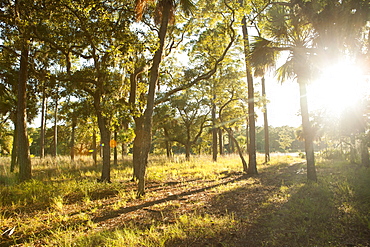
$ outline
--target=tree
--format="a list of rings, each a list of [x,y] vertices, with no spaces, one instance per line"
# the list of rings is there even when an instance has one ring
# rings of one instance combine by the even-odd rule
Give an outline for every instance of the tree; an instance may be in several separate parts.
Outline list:
[[[122,87],[122,68],[130,63],[128,58],[131,51],[130,44],[136,44],[135,36],[130,29],[130,25],[133,19],[131,5],[118,1],[102,1],[96,0],[88,3],[63,1],[48,6],[51,15],[58,18],[58,23],[40,23],[35,30],[38,38],[44,41],[63,56],[65,72],[57,79],[70,83],[70,87],[75,89],[77,98],[91,97],[96,115],[101,137],[103,153],[103,163],[100,181],[110,181],[110,151],[111,125],[115,115],[115,107],[126,87]],[[74,59],[82,61],[82,66],[71,66]],[[117,66],[119,60],[121,65]],[[59,11],[54,11],[56,7]]]
[[[208,103],[202,92],[198,90],[192,90],[188,89],[188,90],[173,97],[170,102],[172,107],[176,109],[179,115],[175,126],[172,126],[170,137],[170,141],[175,141],[184,145],[185,149],[185,154],[186,160],[190,160],[191,147],[195,144],[202,133],[206,123],[208,119],[209,111],[208,107]]]
[[[278,53],[285,51],[289,52],[289,56],[285,64],[279,68],[279,79],[283,81],[289,78],[296,78],[299,85],[300,93],[300,102],[303,131],[307,164],[307,179],[317,181],[314,153],[312,128],[310,122],[307,99],[307,92],[306,88],[307,84],[310,80],[310,72],[312,67],[310,61],[314,55],[314,51],[312,46],[315,35],[312,25],[304,16],[302,8],[295,2],[290,1],[285,3],[272,4],[267,13],[269,21],[266,24],[261,35],[264,34],[272,40],[265,39],[261,36],[256,38],[253,47],[251,58],[255,64],[265,64],[270,62],[272,58],[276,58]]]
[[[252,74],[252,70],[249,57],[250,55],[250,46],[246,16],[244,15],[242,19],[242,29],[244,45],[245,64],[246,68],[246,73],[248,88],[248,137],[249,143],[248,148],[249,160],[247,172],[249,174],[257,174],[256,147],[256,139],[255,116],[254,105],[255,103],[254,86]]]
[[[158,1],[156,7],[156,14],[155,22],[159,24],[158,37],[158,49],[155,51],[151,67],[149,71],[149,80],[148,91],[146,99],[146,107],[142,116],[139,121],[136,122],[136,129],[135,133],[139,134],[142,138],[133,144],[137,149],[136,156],[134,153],[134,166],[139,167],[138,178],[138,196],[144,195],[145,185],[145,175],[152,138],[152,117],[155,105],[165,101],[172,95],[177,92],[189,88],[201,81],[207,79],[215,73],[218,65],[222,61],[234,40],[235,34],[233,30],[229,36],[231,40],[221,53],[221,56],[216,59],[213,59],[213,67],[206,72],[196,77],[186,84],[170,90],[159,99],[155,100],[156,87],[158,81],[160,65],[165,47],[165,42],[169,24],[170,24],[174,17],[174,12],[176,5],[174,1],[169,0]],[[191,1],[186,0],[180,1],[179,6],[181,6],[185,14],[190,14],[195,7]],[[136,7],[136,11],[138,15],[138,21],[142,18],[145,8],[149,1],[145,0],[143,1],[137,1]],[[234,23],[233,15],[229,27]]]

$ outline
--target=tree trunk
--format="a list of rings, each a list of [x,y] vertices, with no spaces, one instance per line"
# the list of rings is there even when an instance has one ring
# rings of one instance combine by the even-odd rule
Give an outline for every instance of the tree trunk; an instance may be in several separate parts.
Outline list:
[[[368,148],[368,144],[366,140],[366,137],[363,137],[362,141],[361,139],[361,164],[366,167],[370,167],[369,152]]]
[[[233,137],[232,129],[230,129],[230,133],[228,130],[229,144],[229,153],[235,153],[234,141],[233,140],[232,135]]]
[[[75,143],[75,133],[76,121],[76,117],[72,117],[71,135],[70,148],[70,152],[71,160],[74,161],[75,153],[75,147],[74,149]]]
[[[98,122],[98,126],[100,131],[101,139],[101,144],[103,152],[103,159],[102,172],[100,182],[111,182],[110,177],[110,132],[108,128],[107,120],[105,116],[103,116],[102,110],[100,104],[101,97],[99,93],[96,93],[96,95],[94,95],[94,106],[96,111]]]
[[[140,157],[142,156],[141,151],[142,153],[141,144],[142,146],[141,142],[143,139],[143,116],[135,118],[135,135],[133,147],[133,176],[132,181],[135,181],[139,179],[140,161]]]
[[[219,146],[219,151],[220,155],[224,155],[223,144],[223,136],[222,129],[220,128],[218,128]]]
[[[307,95],[306,84],[302,81],[300,79],[298,75],[298,82],[300,90],[300,102],[302,122],[303,132],[303,136],[305,140],[305,147],[307,166],[307,177],[308,179],[313,181],[317,181],[317,177],[316,172],[314,155],[313,138],[311,125],[309,119],[309,115],[307,99]]]
[[[213,162],[217,162],[217,154],[218,150],[217,139],[217,133],[218,129],[216,127],[216,106],[214,102],[212,104],[212,125],[213,123],[212,130],[212,158]],[[213,99],[214,101],[216,97],[216,96],[214,94]]]
[[[97,150],[98,152],[97,145],[97,140],[95,128],[93,130],[93,135],[92,146],[93,152],[92,154],[95,167],[97,164]]]
[[[245,62],[246,66],[246,72],[248,84],[248,111],[249,133],[249,151],[248,149],[249,157],[248,174],[257,174],[256,149],[256,142],[255,123],[254,100],[255,102],[254,95],[254,89],[253,78],[251,72],[251,67],[249,62],[249,58],[250,48],[247,28],[246,17],[244,16],[242,20],[242,26],[244,45]]]
[[[265,163],[269,162],[270,160],[269,140],[269,130],[267,114],[266,98],[265,81],[265,77],[262,77],[262,96],[264,99],[264,103],[263,107],[264,111],[263,110],[264,122],[264,136],[265,141],[264,145],[265,157]]]
[[[186,161],[190,161],[190,157],[191,143],[189,142],[188,141],[185,145],[185,157]]]
[[[58,151],[57,153],[58,140],[57,142],[58,134],[57,120],[58,116],[58,90],[55,98],[54,121],[54,134],[53,151],[53,155],[54,157],[57,156]]]
[[[12,148],[11,161],[10,172],[14,172],[15,168],[17,165],[18,164],[17,159],[18,155],[17,154],[17,131],[17,125],[15,121],[14,123],[14,127],[13,142]]]
[[[127,144],[123,142],[121,145],[121,153],[122,159],[124,162],[125,158],[126,154],[127,156]]]
[[[122,160],[123,162],[126,156],[128,151],[127,143],[126,141],[128,140],[123,140],[121,146],[121,150]],[[124,131],[127,131],[128,129],[128,122],[126,121],[124,121],[123,124]]]
[[[353,134],[351,134],[350,139],[350,163],[354,164],[356,161],[356,142],[355,135]]]
[[[166,141],[165,139],[166,152],[167,158],[170,158],[172,156],[171,145],[169,138],[169,136],[167,128],[163,128],[165,137]]]
[[[117,145],[116,145],[115,145],[113,150],[114,152],[114,165],[117,166],[118,162],[118,158]],[[117,132],[115,129],[114,134],[114,139],[116,144],[117,144]]]
[[[170,14],[173,4],[171,0],[167,0],[163,3],[162,16],[161,23],[159,31],[159,46],[157,50],[154,55],[152,66],[150,70],[149,90],[148,91],[146,108],[144,112],[143,129],[143,138],[140,142],[140,151],[141,149],[140,158],[139,178],[138,187],[138,196],[144,195],[145,191],[145,176],[147,163],[151,145],[152,135],[152,117],[154,109],[155,93],[156,88],[159,74],[159,69],[162,58],[162,54],[164,49],[164,45],[167,31]]]
[[[20,63],[18,83],[17,112],[17,146],[18,144],[17,153],[17,158],[19,166],[19,180],[23,181],[31,179],[31,165],[29,145],[27,130],[27,91],[28,69],[29,41],[28,35],[23,33],[24,37],[21,37],[22,43]]]
[[[41,159],[44,158],[45,154],[45,126],[46,120],[45,122],[46,116],[45,117],[46,106],[46,102],[45,89],[45,85],[43,85],[42,94],[42,100],[41,115],[40,138],[40,157]]]
[[[243,171],[246,172],[248,171],[248,168],[247,163],[244,158],[243,155],[242,150],[240,146],[237,141],[233,135],[232,130],[229,128],[225,128],[229,135],[229,136],[231,139],[235,144],[237,148],[239,156],[241,159],[243,167]]]

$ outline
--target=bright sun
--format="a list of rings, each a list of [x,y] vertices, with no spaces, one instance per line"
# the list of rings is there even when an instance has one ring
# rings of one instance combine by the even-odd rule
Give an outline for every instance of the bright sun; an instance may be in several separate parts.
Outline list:
[[[369,94],[370,89],[368,79],[367,81],[361,68],[357,67],[352,63],[344,61],[326,68],[320,79],[311,84],[308,89],[309,91],[309,99],[312,110],[316,110],[320,109],[324,110],[333,117],[339,117],[342,112],[350,107],[355,107],[358,103],[360,99]]]

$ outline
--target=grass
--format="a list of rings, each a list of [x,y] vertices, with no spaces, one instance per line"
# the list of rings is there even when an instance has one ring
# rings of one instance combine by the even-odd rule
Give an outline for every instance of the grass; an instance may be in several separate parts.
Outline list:
[[[34,179],[20,184],[16,180],[16,174],[8,173],[10,158],[0,157],[0,231],[15,227],[14,235],[0,237],[0,246],[167,246],[370,246],[370,173],[369,169],[340,160],[331,160],[317,159],[317,167],[319,178],[317,183],[306,182],[305,165],[301,159],[289,156],[273,156],[270,163],[262,165],[262,156],[258,166],[259,175],[251,177],[243,175],[241,163],[237,156],[219,157],[218,162],[212,162],[210,156],[197,156],[186,162],[181,156],[169,160],[164,157],[154,156],[149,163],[147,179],[147,194],[139,200],[135,195],[136,184],[130,181],[131,177],[130,163],[128,159],[112,168],[112,183],[97,183],[101,167],[93,165],[90,157],[80,157],[73,163],[66,157],[40,159],[32,158]]]

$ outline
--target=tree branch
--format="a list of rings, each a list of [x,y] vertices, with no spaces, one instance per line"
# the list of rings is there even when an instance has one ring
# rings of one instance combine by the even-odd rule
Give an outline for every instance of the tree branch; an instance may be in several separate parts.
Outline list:
[[[160,104],[169,100],[170,96],[180,91],[185,90],[189,88],[203,80],[209,79],[217,70],[219,65],[224,59],[227,53],[236,39],[236,34],[234,28],[233,30],[233,25],[235,21],[235,11],[231,8],[225,3],[225,4],[232,12],[232,19],[229,25],[229,30],[231,31],[230,36],[230,41],[220,57],[217,59],[214,65],[210,70],[194,79],[194,80],[186,84],[180,86],[171,90],[166,93],[160,98],[156,100],[154,104],[156,105]]]

